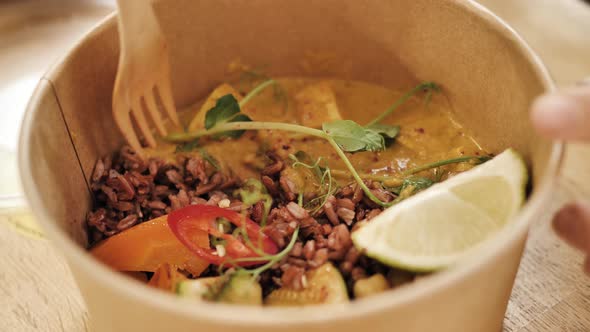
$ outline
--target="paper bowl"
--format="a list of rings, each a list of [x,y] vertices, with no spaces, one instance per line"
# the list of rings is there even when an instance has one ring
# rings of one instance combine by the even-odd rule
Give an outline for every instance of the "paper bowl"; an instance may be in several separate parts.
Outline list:
[[[392,291],[345,305],[281,309],[195,303],[152,289],[111,270],[92,258],[86,251],[85,215],[92,204],[87,181],[98,158],[116,150],[123,143],[111,117],[111,97],[118,59],[118,41],[115,18],[111,16],[95,28],[42,79],[31,101],[23,124],[20,145],[20,162],[22,181],[31,207],[45,230],[68,260],[89,309],[94,331],[278,331],[440,331],[499,331],[520,260],[530,224],[542,216],[560,165],[563,146],[536,136],[528,118],[529,106],[534,97],[554,87],[549,75],[537,57],[516,33],[491,13],[472,1],[408,0],[380,1],[326,0],[322,1],[268,0],[234,1],[224,0],[160,1],[155,7],[169,43],[173,88],[177,105],[186,106],[202,97],[225,78],[228,63],[238,58],[245,63],[263,67],[271,75],[327,76],[368,81],[406,90],[420,80],[432,80],[441,84],[460,122],[474,132],[478,140],[495,153],[512,146],[523,154],[531,170],[532,193],[515,221],[458,266]]]

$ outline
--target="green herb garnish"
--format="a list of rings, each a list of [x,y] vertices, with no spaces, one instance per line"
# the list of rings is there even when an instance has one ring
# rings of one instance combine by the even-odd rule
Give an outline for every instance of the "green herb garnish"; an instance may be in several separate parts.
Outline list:
[[[322,171],[320,165],[322,158],[318,158],[312,165],[312,160],[306,152],[302,151],[298,151],[294,154],[289,154],[289,158],[293,161],[292,166],[293,168],[300,167],[304,167],[311,170],[315,174],[318,179],[321,178],[323,172]]]
[[[373,124],[375,125],[367,126],[366,129],[369,130],[374,131],[382,136],[387,139],[393,139],[399,134],[400,130],[400,126],[395,125],[377,124]]]
[[[427,170],[451,164],[459,163],[468,162],[472,163],[476,165],[487,161],[492,158],[489,156],[464,156],[460,157],[442,160],[416,167],[402,172],[403,175],[411,175]]]
[[[196,138],[196,139],[189,141],[185,143],[179,144],[176,146],[175,153],[180,153],[193,151],[194,149],[198,147],[199,139],[200,138]]]
[[[280,261],[292,250],[295,243],[298,237],[299,232],[299,228],[296,228],[293,233],[291,239],[289,243],[283,250],[278,253],[274,255],[264,255],[264,254],[259,257],[251,257],[228,260],[227,264],[235,265],[233,266],[242,273],[250,273],[253,277],[257,277],[263,272],[270,268],[275,264]],[[250,262],[257,262],[259,261],[268,261],[263,265],[254,269],[246,269],[238,266],[237,264],[241,263]],[[222,269],[224,265],[222,263],[219,267],[219,269]]]
[[[176,145],[175,153],[184,153],[193,151],[198,148],[199,153],[203,159],[213,166],[216,170],[220,170],[221,168],[219,164],[216,159],[212,156],[203,148],[199,148],[199,138],[193,140],[186,143]]]
[[[400,126],[394,125],[378,124],[374,124],[365,128],[368,130],[370,130],[375,132],[382,136],[384,140],[385,145],[388,146],[390,145],[400,132]]]
[[[199,151],[201,157],[214,167],[216,170],[220,170],[221,168],[219,164],[216,159],[207,152],[204,148],[200,148]]]
[[[411,187],[413,193],[426,189],[431,186],[436,182],[431,179],[426,177],[409,177],[404,179],[401,186],[392,188],[391,187],[390,191],[398,195],[405,190]]]
[[[241,108],[253,98],[258,95],[258,94],[269,86],[273,86],[277,85],[276,81],[272,79],[269,79],[262,83],[256,87],[251,91],[240,101],[239,106]]]
[[[435,92],[440,91],[440,87],[436,83],[432,82],[424,82],[415,87],[404,95],[399,99],[391,106],[388,109],[366,125],[366,127],[370,127],[375,125],[379,123],[388,116],[400,106],[412,97],[412,96],[421,91],[427,91],[426,101],[429,102],[433,91]]]
[[[247,122],[252,120],[246,115],[241,113],[239,104],[233,95],[229,94],[223,96],[217,100],[216,105],[206,113],[205,122],[205,128],[208,130],[217,126],[233,122]],[[245,132],[242,130],[233,130],[231,131],[226,131],[218,133],[215,137],[220,137],[225,136],[233,138],[238,138]]]
[[[312,170],[316,177],[320,182],[320,187],[323,192],[321,195],[312,199],[304,206],[312,215],[317,213],[324,205],[329,197],[337,191],[337,188],[332,177],[331,170],[327,165],[324,167],[320,166],[322,158],[318,158],[313,164],[310,163],[311,158],[303,151],[299,151],[294,154],[290,154],[289,157],[293,161],[292,168],[300,167],[304,167]],[[300,194],[300,201],[299,205],[303,205],[303,196]]]
[[[243,87],[249,80],[252,84],[257,81],[262,82],[271,80],[271,78],[265,74],[262,70],[243,70],[240,79],[240,85]],[[273,84],[273,96],[275,101],[283,103],[283,113],[288,112],[289,106],[289,100],[286,92],[284,88],[279,84]]]
[[[322,124],[322,130],[336,142],[341,149],[347,152],[368,151],[379,151],[385,149],[385,145],[384,138],[377,132],[371,129],[365,128],[351,120],[335,120],[337,121]]]
[[[306,205],[306,208],[311,211],[309,212],[313,215],[319,212],[325,204],[330,196],[334,194],[338,190],[333,180],[330,168],[326,167],[320,179],[321,184],[322,188],[326,188],[323,194],[309,201]]]
[[[210,241],[211,245],[215,247],[219,245],[224,246],[226,245],[226,240],[224,239],[213,236],[210,236]]]

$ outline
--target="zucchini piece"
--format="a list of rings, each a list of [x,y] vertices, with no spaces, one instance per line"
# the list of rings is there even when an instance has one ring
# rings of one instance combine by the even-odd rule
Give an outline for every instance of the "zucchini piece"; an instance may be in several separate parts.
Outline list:
[[[369,296],[383,292],[390,288],[390,286],[386,278],[381,274],[376,274],[368,278],[358,280],[354,283],[353,290],[355,298],[361,298]]]
[[[225,303],[257,305],[262,305],[262,289],[259,284],[251,275],[242,273],[235,273],[230,275],[228,280],[223,284],[218,295],[213,297],[216,301]]]
[[[259,284],[251,275],[242,273],[234,273],[226,276],[203,278],[193,280],[189,280],[182,282],[177,285],[177,294],[184,297],[188,297],[208,301],[233,304],[262,305],[262,290]]]
[[[182,297],[192,298],[199,299],[203,299],[205,295],[216,283],[222,277],[208,277],[204,278],[201,278],[182,281],[176,284],[176,294]]]
[[[336,267],[329,263],[327,263],[315,269],[307,272],[305,276],[307,280],[307,286],[305,289],[298,291],[286,288],[282,288],[275,290],[268,295],[265,300],[265,305],[276,306],[300,306],[318,304],[345,303],[349,301],[346,285],[342,276]]]

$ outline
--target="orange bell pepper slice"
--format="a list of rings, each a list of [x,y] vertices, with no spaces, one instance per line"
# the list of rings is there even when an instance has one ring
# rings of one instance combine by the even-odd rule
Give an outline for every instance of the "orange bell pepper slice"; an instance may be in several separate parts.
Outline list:
[[[185,270],[195,276],[199,275],[208,267],[209,262],[197,256],[178,240],[168,226],[167,216],[162,216],[140,224],[106,239],[99,243],[90,250],[91,254],[102,262],[119,271],[144,271],[155,272],[160,266],[167,264]],[[193,230],[188,236],[190,241],[193,245],[205,248],[210,248],[209,237],[207,231]]]

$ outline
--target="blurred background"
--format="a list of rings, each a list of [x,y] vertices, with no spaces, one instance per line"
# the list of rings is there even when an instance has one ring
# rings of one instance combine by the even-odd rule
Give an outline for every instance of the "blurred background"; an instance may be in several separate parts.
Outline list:
[[[115,0],[0,0],[0,208],[22,204],[16,165],[16,153],[19,125],[28,100],[41,76],[53,62],[66,53],[78,39],[94,25],[115,9]]]
[[[3,255],[0,271],[0,312],[0,331],[44,331],[43,326],[62,326],[61,331],[86,331],[88,317],[83,303],[68,269],[60,255],[54,251],[38,229],[26,208],[20,192],[16,161],[19,125],[28,101],[41,75],[56,61],[68,52],[80,37],[115,9],[115,0],[0,0],[0,251]],[[558,240],[546,224],[532,232],[506,316],[504,332],[568,331],[590,331],[590,282],[580,273],[581,256]],[[590,75],[590,0],[478,0],[485,6],[505,20],[521,34],[538,53],[553,75],[559,87],[571,85]],[[590,185],[580,183],[580,174],[590,178],[590,147],[570,144],[566,161],[567,172],[561,177],[559,191],[563,201],[578,197],[590,197]]]

